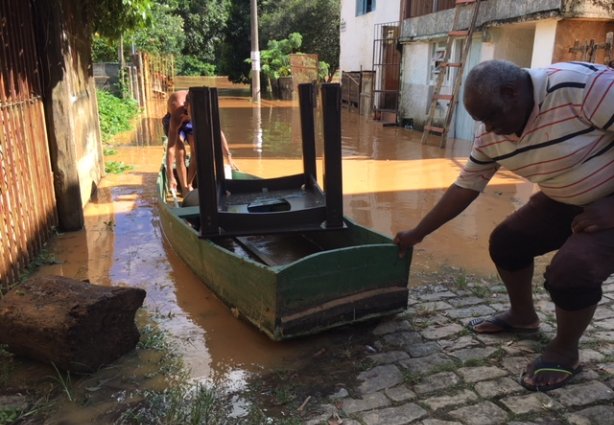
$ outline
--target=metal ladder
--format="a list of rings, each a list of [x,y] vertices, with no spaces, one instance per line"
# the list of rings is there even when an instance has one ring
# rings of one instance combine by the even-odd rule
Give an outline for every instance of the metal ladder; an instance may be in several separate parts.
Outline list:
[[[422,136],[421,143],[426,144],[429,134],[433,133],[441,136],[440,145],[441,148],[445,147],[450,124],[457,104],[463,75],[464,65],[470,49],[473,34],[476,24],[480,4],[482,0],[456,0],[454,18],[451,31],[448,34],[446,46],[442,60],[440,64],[440,69],[434,89],[428,114]],[[456,72],[451,94],[441,94],[441,90],[447,73],[448,68],[456,68]],[[433,124],[438,102],[442,100],[447,101],[447,105],[442,128]],[[450,57],[454,40],[463,39],[464,43],[460,58],[458,62],[450,62]],[[471,15],[468,28],[464,29],[458,29],[461,14],[470,13]],[[472,8],[469,12],[462,11]]]

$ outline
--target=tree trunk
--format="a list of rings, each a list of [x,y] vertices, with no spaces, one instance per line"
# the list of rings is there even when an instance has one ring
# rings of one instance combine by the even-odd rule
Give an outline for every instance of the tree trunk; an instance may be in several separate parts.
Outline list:
[[[31,280],[12,289],[0,301],[0,344],[6,344],[10,352],[48,363],[53,362],[58,368],[77,373],[88,373],[114,361],[135,348],[140,336],[134,321],[136,310],[141,307],[146,294],[145,290],[137,288],[103,287],[59,276],[42,276]]]

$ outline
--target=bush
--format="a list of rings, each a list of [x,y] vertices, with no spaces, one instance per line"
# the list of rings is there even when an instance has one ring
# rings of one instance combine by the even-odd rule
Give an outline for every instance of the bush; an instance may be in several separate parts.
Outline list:
[[[122,99],[115,96],[109,92],[104,90],[97,90],[97,98],[100,120],[100,125],[103,142],[109,141],[115,135],[123,131],[131,130],[131,121],[139,112],[139,108],[137,102],[132,99]]]
[[[216,69],[215,65],[204,62],[198,58],[194,56],[179,56],[176,61],[177,73],[178,75],[191,76],[212,76],[216,74]]]

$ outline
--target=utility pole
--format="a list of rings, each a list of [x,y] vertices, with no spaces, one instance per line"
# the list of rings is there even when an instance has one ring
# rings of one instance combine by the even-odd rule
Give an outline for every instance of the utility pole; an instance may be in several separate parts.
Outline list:
[[[258,23],[257,4],[257,0],[250,0],[250,13],[251,21],[250,19],[251,29],[251,51],[252,73],[251,77],[252,81],[252,100],[255,102],[260,102],[260,53],[258,43]]]

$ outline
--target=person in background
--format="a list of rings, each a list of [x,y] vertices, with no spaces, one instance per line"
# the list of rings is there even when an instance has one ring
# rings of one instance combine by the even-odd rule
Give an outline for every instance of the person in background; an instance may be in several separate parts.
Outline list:
[[[401,254],[460,213],[475,200],[501,165],[536,184],[540,189],[525,205],[505,219],[493,231],[490,238],[489,251],[507,291],[510,302],[509,310],[491,317],[469,321],[468,328],[477,333],[537,331],[539,323],[532,297],[534,257],[557,250],[544,274],[546,288],[555,304],[557,333],[540,356],[528,365],[520,380],[521,385],[532,391],[545,391],[564,386],[579,370],[579,341],[590,322],[602,295],[602,284],[614,271],[614,68],[590,63],[558,63],[542,69],[522,69],[507,61],[485,61],[471,70],[465,82],[464,103],[469,114],[481,123],[477,130],[470,156],[460,175],[430,212],[412,229],[399,232],[395,238]]]
[[[167,143],[166,164],[168,186],[171,191],[176,191],[178,186],[173,170],[176,169],[179,182],[179,187],[182,195],[186,195],[191,191],[197,168],[196,163],[196,147],[192,129],[190,105],[187,90],[173,92],[169,97],[167,103],[167,113],[162,119],[164,132],[168,139]],[[228,163],[234,169],[238,169],[233,161],[225,135],[221,131],[223,153]],[[189,166],[186,166],[187,155],[186,150],[186,145],[190,146],[190,157]]]

